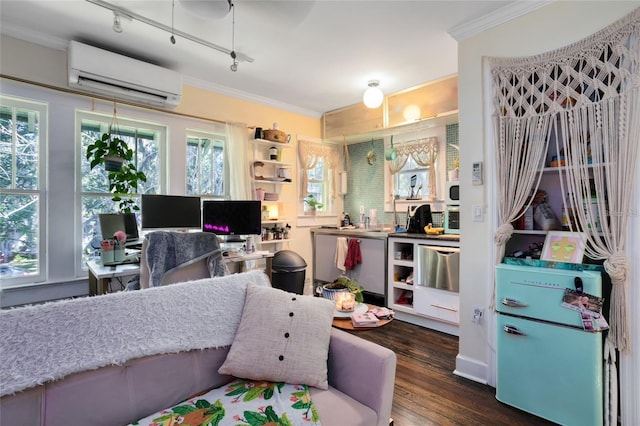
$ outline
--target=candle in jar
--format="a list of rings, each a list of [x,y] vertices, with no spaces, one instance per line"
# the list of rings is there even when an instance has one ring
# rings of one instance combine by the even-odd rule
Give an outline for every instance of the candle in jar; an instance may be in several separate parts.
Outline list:
[[[339,311],[348,312],[352,312],[355,308],[355,295],[350,292],[342,292],[337,294],[335,299],[336,307]]]

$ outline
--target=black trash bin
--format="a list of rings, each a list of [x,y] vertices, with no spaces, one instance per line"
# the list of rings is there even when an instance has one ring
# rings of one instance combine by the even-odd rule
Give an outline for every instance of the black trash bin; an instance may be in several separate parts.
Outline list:
[[[304,290],[304,284],[306,268],[307,264],[302,257],[293,251],[289,250],[282,250],[275,253],[272,262],[272,275],[271,279],[272,287],[280,289],[285,291],[302,295]]]

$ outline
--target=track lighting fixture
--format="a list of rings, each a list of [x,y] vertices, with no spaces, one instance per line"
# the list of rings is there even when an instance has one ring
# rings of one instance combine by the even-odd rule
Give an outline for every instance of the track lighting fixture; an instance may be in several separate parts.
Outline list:
[[[176,41],[174,34],[174,25],[175,5],[175,0],[172,0],[172,18],[171,33],[170,42],[175,45]]]
[[[114,10],[113,27],[114,32],[118,33],[122,33],[123,29],[121,24],[121,20],[120,15],[116,12]]]
[[[379,80],[370,80],[368,83],[368,89],[364,92],[363,99],[365,106],[372,109],[380,107],[382,105],[384,98],[384,94],[379,87]]]
[[[234,3],[230,0],[229,0],[229,4],[232,11],[232,49],[230,53],[230,55],[233,61],[232,65],[230,66],[230,70],[233,72],[237,72],[238,67],[238,63],[236,59],[237,56],[235,52],[235,10]]]
[[[236,55],[235,62],[247,62],[252,63],[254,59],[242,53],[221,46],[202,39],[185,32],[176,29],[157,21],[151,19],[114,4],[108,2],[104,0],[84,0],[86,1],[114,12],[114,31],[118,32],[122,31],[121,24],[116,25],[116,21],[120,22],[122,18],[138,21],[144,23],[153,27],[171,34],[173,38],[178,37],[191,41],[212,49],[228,55],[233,51]]]

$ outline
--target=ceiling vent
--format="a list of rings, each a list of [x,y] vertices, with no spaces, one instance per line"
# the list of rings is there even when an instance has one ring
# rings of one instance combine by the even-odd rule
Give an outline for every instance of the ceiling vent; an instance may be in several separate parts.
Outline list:
[[[182,77],[180,73],[145,62],[74,41],[70,42],[68,53],[68,83],[70,87],[112,98],[161,107],[176,108],[180,102],[182,90]]]

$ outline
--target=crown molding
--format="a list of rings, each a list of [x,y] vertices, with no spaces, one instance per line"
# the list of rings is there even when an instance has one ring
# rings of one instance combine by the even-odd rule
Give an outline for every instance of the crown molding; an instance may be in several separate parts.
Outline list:
[[[492,28],[516,18],[524,15],[548,5],[557,0],[537,0],[533,1],[516,1],[493,12],[484,16],[462,23],[451,28],[446,32],[458,42],[465,40]]]
[[[183,82],[197,88],[213,92],[235,98],[283,110],[317,119],[322,118],[322,113],[272,99],[214,83],[185,75],[183,78]]]
[[[322,112],[307,109],[272,99],[217,84],[187,75],[183,75],[183,82],[197,88],[244,100],[255,103],[318,119],[322,118]],[[27,29],[21,26],[15,25],[3,25],[1,34],[38,45],[57,50],[66,52],[68,48],[68,42],[63,39],[44,35],[40,32]]]
[[[31,29],[10,23],[11,24],[3,24],[1,34],[20,40],[61,51],[67,51],[69,42],[61,38],[43,34],[44,33]]]

